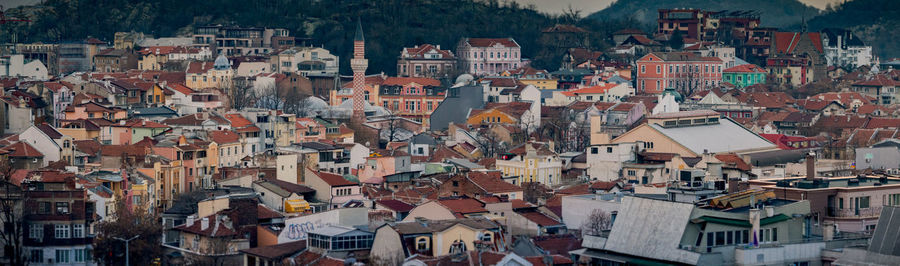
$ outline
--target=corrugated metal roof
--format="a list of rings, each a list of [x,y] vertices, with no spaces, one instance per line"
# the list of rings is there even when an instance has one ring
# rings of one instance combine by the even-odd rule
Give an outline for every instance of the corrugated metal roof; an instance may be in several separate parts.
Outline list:
[[[705,151],[712,153],[732,152],[743,151],[774,149],[777,147],[765,139],[729,119],[720,119],[720,123],[703,125],[665,128],[657,124],[650,124],[651,127],[682,145],[689,149],[696,154],[701,154]]]

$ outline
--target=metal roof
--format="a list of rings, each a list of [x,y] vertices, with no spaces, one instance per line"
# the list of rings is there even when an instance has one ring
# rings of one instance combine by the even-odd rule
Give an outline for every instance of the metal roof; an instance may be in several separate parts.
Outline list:
[[[727,119],[721,119],[719,124],[710,124],[693,126],[665,128],[657,124],[650,124],[649,126],[687,148],[696,154],[702,154],[706,151],[712,153],[733,152],[774,149],[777,147],[764,138],[750,131],[731,120]]]

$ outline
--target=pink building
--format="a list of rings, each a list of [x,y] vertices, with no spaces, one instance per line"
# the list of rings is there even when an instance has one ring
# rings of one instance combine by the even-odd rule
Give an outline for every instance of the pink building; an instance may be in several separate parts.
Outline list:
[[[324,125],[320,124],[311,118],[296,118],[296,132],[295,136],[296,140],[296,143],[315,142],[325,139],[326,132],[326,128]]]
[[[398,76],[405,77],[431,77],[429,78],[441,77],[452,72],[456,67],[457,59],[450,50],[441,50],[440,45],[425,44],[403,49],[397,64],[398,70]]]
[[[518,68],[525,65],[521,57],[521,48],[517,42],[511,38],[465,38],[459,42],[457,49],[457,56],[461,59],[460,62],[467,73],[475,75],[496,75],[504,71]]]
[[[655,52],[646,55],[637,60],[637,76],[636,91],[640,94],[644,93],[653,94],[660,93],[666,88],[674,88],[681,91],[706,90],[719,86],[722,81],[722,72],[724,68],[724,63],[719,57],[703,57],[689,52],[673,52],[669,53]]]

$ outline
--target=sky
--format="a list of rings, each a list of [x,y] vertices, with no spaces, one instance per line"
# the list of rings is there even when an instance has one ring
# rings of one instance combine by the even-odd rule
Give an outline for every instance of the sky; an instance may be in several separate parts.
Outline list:
[[[586,16],[602,9],[610,5],[610,4],[616,0],[512,0],[524,4],[535,4],[538,10],[546,13],[557,14],[561,13],[570,5],[577,10],[581,10],[582,16]],[[798,0],[801,2],[823,10],[828,3],[833,3],[833,5],[841,0]]]

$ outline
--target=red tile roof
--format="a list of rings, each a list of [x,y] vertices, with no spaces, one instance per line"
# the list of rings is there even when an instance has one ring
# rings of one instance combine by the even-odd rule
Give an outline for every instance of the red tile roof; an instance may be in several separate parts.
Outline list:
[[[730,154],[719,154],[715,155],[715,158],[724,163],[726,163],[726,167],[732,167],[744,171],[750,171],[752,167],[740,157],[735,154],[728,153]]]
[[[581,248],[581,239],[574,235],[570,234],[563,235],[554,235],[536,236],[532,238],[532,242],[543,250],[555,255],[568,255],[568,252],[574,250]]]
[[[869,129],[882,128],[900,128],[900,118],[890,118],[874,117],[869,119],[868,123],[866,123],[865,128]]]
[[[517,211],[517,213],[525,218],[530,221],[540,226],[552,226],[561,225],[561,222],[546,215],[537,211],[523,211],[521,212]]]
[[[331,173],[317,171],[313,171],[318,177],[328,184],[333,187],[341,186],[345,186],[358,185],[357,182],[350,181],[346,179],[339,175]]]
[[[729,68],[723,70],[723,72],[728,73],[766,73],[765,69],[753,64],[746,64],[744,65],[740,65]]]
[[[441,54],[442,59],[452,59],[454,54],[449,50],[444,50],[438,49],[435,45],[429,44],[425,44],[414,47],[408,47],[403,49],[404,58],[412,58],[423,59],[426,53],[428,53],[433,50]]]
[[[482,173],[484,172],[468,172],[467,177],[472,183],[481,188],[488,193],[503,193],[520,191],[524,190],[522,188],[516,185],[506,182],[502,180],[500,172]]]
[[[619,85],[614,83],[606,83],[606,84],[588,87],[561,92],[563,95],[571,97],[581,94],[600,94],[605,93],[609,90]]]
[[[240,114],[233,113],[229,113],[224,115],[226,119],[230,122],[232,127],[235,128],[241,128],[254,125],[251,121],[247,119]]]
[[[209,131],[208,136],[210,141],[216,142],[218,144],[234,143],[238,143],[240,139],[239,135],[231,131],[225,130],[217,130],[213,131]]]
[[[776,32],[774,38],[776,42],[776,52],[779,54],[792,54],[802,38],[803,33],[795,32]],[[823,52],[822,40],[820,33],[814,32],[809,32],[811,33],[806,33],[818,52]]]
[[[267,207],[263,204],[258,204],[257,209],[257,218],[262,219],[267,219],[280,218],[284,217],[284,216],[277,212]]]
[[[415,208],[415,206],[398,200],[388,199],[390,200],[380,200],[376,201],[376,204],[381,205],[391,210],[398,212],[408,212],[414,208]]]
[[[414,83],[424,86],[439,86],[441,85],[440,81],[431,78],[417,77],[389,77],[383,81],[382,85],[387,86],[405,86]]]
[[[168,89],[179,92],[186,95],[189,95],[195,92],[193,89],[189,88],[184,85],[180,83],[171,83],[167,85]]]
[[[188,67],[186,71],[186,73],[193,74],[199,74],[208,72],[209,70],[213,68],[214,64],[214,62],[190,62]]]
[[[44,155],[39,151],[28,143],[20,141],[6,147],[0,148],[0,150],[6,152],[9,157],[22,158],[42,158]]]
[[[460,198],[458,199],[451,199],[439,200],[439,204],[444,206],[451,211],[458,214],[466,214],[488,212],[484,207],[483,203],[475,199],[467,198]]]
[[[206,229],[202,229],[202,219],[198,219],[190,226],[186,224],[175,227],[174,229],[177,230],[210,237],[234,236],[238,233],[232,229],[227,227],[223,222],[217,222],[217,213],[209,216],[205,217],[208,221],[208,226]]]
[[[479,82],[490,82],[490,86],[493,87],[508,87],[512,88],[517,86],[516,80],[514,78],[508,77],[487,77],[479,80]]]
[[[512,38],[468,38],[464,41],[473,47],[492,47],[497,44],[501,45],[505,47],[520,47]]]
[[[147,47],[139,51],[140,54],[145,55],[154,54],[163,55],[167,55],[171,53],[176,50],[177,46],[150,46],[152,47]]]

